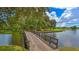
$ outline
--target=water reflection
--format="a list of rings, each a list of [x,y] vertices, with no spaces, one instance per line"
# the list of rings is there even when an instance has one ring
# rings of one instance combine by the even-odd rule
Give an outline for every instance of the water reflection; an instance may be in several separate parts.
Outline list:
[[[5,45],[6,46],[11,44],[12,35],[10,34],[0,34],[0,46]]]
[[[79,47],[79,30],[73,31],[75,30],[69,30],[67,31],[56,33],[56,36],[59,40],[59,47]]]
[[[79,47],[79,30],[66,30],[68,31],[59,32],[51,33],[47,33],[47,35],[54,37],[56,37],[58,39],[58,43],[59,47]]]

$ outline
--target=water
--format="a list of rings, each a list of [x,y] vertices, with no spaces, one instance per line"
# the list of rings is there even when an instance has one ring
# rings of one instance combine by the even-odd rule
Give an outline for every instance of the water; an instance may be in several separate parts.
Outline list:
[[[48,35],[52,36],[53,35],[57,38],[59,42],[57,43],[59,43],[59,47],[79,47],[79,30],[73,31],[75,30],[66,30],[68,31],[59,32],[52,34],[54,33],[48,33]]]
[[[11,34],[0,34],[0,46],[6,46],[11,44],[12,36]]]

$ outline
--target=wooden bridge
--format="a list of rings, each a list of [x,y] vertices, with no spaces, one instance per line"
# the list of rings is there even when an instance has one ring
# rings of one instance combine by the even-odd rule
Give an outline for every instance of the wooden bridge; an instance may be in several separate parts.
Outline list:
[[[54,41],[50,41],[53,43],[55,44],[53,44],[47,43],[48,42],[43,39],[44,38],[38,37],[40,36],[35,33],[29,32],[25,32],[25,37],[28,39],[25,39],[25,43],[29,48],[30,51],[53,51],[54,50],[55,51],[56,50],[57,52],[58,48],[57,50],[58,46],[58,40],[54,42]],[[55,45],[55,48],[52,48],[51,45]],[[56,40],[56,39],[55,38],[55,40]],[[55,42],[56,42],[57,43],[55,43]],[[27,45],[27,43],[28,43],[28,44]],[[50,46],[49,47],[49,45],[50,45]]]

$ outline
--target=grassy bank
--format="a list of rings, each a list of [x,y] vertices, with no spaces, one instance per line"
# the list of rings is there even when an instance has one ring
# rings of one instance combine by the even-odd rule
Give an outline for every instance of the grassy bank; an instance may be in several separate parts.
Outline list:
[[[0,30],[0,34],[11,34],[12,32],[13,31],[7,30]]]
[[[51,28],[47,28],[49,29],[41,29],[41,31],[48,31],[59,32],[64,31],[64,29],[60,28],[53,28],[55,29]]]
[[[14,45],[17,45],[22,46],[22,43],[21,43],[23,39],[22,33],[21,33],[17,31],[13,32],[15,31],[3,30],[2,30],[1,29],[0,34],[12,34],[12,42],[10,42]]]
[[[12,45],[14,45],[14,46],[0,46],[0,52],[1,50],[12,50],[12,49],[15,50],[19,48],[22,48],[20,50],[24,51],[22,49],[24,47],[24,42],[23,42],[23,34],[20,32],[17,31],[16,32],[13,32],[8,30],[2,30],[0,31],[0,34],[12,34],[12,40],[11,43]],[[29,50],[27,49],[27,50]],[[16,48],[15,47],[16,47]],[[15,49],[14,49],[15,48]]]
[[[69,47],[65,47],[63,48],[59,48],[59,51],[79,51],[79,48],[75,48]]]
[[[63,28],[57,27],[53,28],[52,26],[52,28],[42,29],[40,30],[43,31],[50,31],[57,32],[61,32],[67,30],[79,30],[79,28],[74,29],[70,28],[62,27]]]
[[[19,46],[0,46],[0,51],[25,51],[28,50],[24,48]]]
[[[64,31],[64,29],[60,28],[53,28],[55,29],[51,28],[48,28],[48,31],[59,32]]]

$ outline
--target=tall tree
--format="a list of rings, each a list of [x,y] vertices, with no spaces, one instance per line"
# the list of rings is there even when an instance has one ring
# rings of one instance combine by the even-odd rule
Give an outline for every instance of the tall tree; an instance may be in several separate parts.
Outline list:
[[[36,8],[38,7],[34,8],[36,7],[32,8],[34,7],[28,8],[23,8],[25,7],[21,8],[22,7],[18,8],[20,7],[16,8],[0,8],[1,13],[2,12],[6,12],[7,16],[8,14],[8,19],[7,17],[8,21],[6,22],[7,26],[11,29],[14,29],[19,30],[17,29],[25,30],[23,29],[30,30],[41,30],[43,28],[47,28],[49,24],[48,18],[45,14],[45,8]]]
[[[50,22],[51,25],[49,26],[54,29],[56,26],[56,20],[54,19],[53,18]]]

